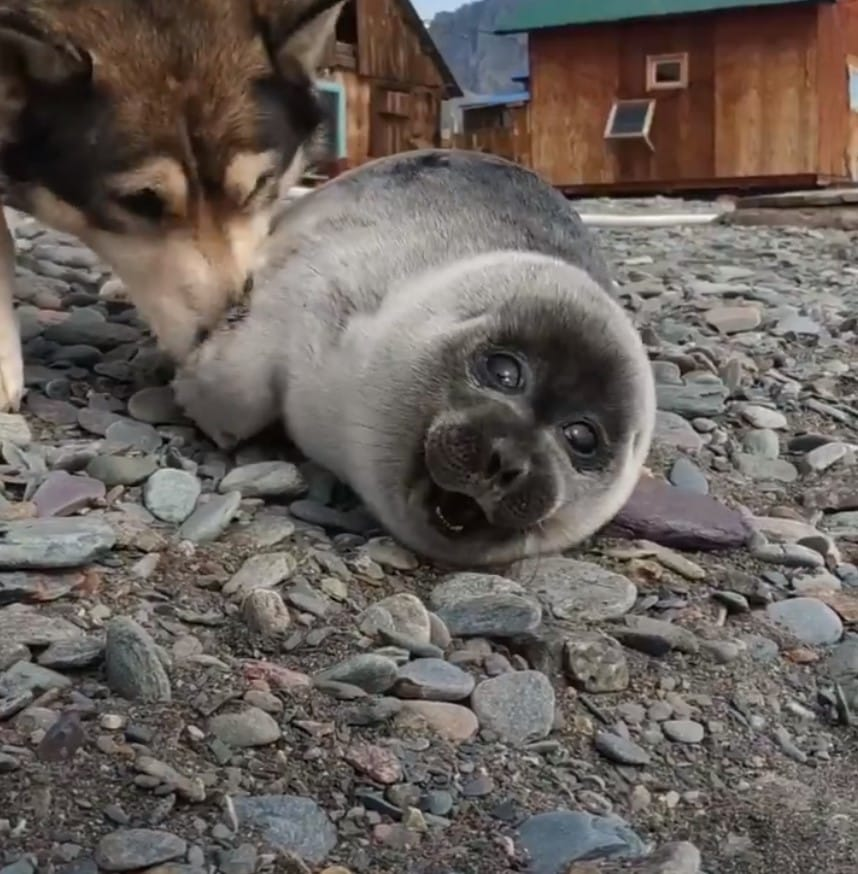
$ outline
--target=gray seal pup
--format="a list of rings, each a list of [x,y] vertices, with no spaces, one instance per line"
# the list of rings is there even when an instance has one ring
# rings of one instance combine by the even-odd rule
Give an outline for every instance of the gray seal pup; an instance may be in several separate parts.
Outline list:
[[[502,565],[530,556],[563,551],[592,534],[616,514],[634,489],[650,446],[655,418],[655,386],[643,342],[615,297],[608,267],[570,203],[534,173],[502,159],[472,152],[429,149],[382,158],[337,177],[283,210],[269,262],[256,279],[248,309],[206,337],[178,371],[173,384],[179,404],[220,447],[228,449],[282,419],[288,437],[305,455],[350,485],[385,530],[423,557],[454,565]]]

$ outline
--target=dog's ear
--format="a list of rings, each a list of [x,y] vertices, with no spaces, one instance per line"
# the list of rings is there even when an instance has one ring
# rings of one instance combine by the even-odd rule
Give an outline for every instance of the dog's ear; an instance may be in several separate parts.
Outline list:
[[[281,70],[290,68],[297,64],[303,72],[313,75],[319,66],[329,41],[334,35],[337,20],[347,0],[254,0],[257,20],[273,62]]]
[[[52,36],[25,4],[11,3],[0,3],[0,78],[14,77],[24,84],[31,83],[58,85],[74,80],[90,79],[92,72],[92,60],[89,54],[63,39]]]

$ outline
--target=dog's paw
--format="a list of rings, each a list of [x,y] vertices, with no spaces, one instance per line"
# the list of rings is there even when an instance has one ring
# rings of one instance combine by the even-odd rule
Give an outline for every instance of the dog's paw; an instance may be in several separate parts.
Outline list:
[[[16,338],[13,342],[0,343],[0,412],[14,412],[19,410],[24,390],[24,380],[22,355],[20,345]]]

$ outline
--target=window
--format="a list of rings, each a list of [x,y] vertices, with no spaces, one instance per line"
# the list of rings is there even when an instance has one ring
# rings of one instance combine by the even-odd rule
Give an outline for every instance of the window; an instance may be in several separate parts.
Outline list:
[[[314,155],[320,161],[335,161],[346,157],[346,102],[344,88],[340,83],[326,80],[314,82],[322,105],[324,116],[324,121],[317,135]]]
[[[642,139],[652,148],[649,135],[655,108],[655,99],[640,99],[638,100],[618,100],[613,103],[606,126],[604,135],[605,139]]]
[[[688,87],[688,53],[678,53],[676,54],[652,55],[647,57],[646,65],[647,90],[658,90],[683,89]]]

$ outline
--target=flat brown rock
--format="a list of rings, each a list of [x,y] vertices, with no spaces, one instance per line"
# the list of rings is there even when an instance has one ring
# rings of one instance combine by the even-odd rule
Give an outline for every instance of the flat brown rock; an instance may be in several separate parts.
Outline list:
[[[649,540],[658,544],[675,548],[701,551],[738,548],[744,544],[751,530],[743,516],[712,497],[680,490],[661,480],[648,477],[642,477],[627,504],[601,532],[608,536]]]

